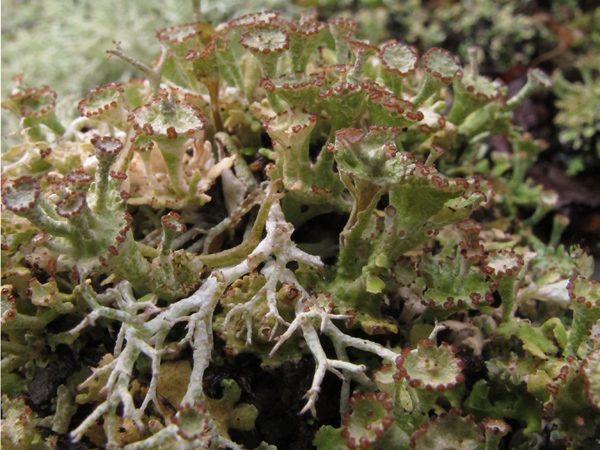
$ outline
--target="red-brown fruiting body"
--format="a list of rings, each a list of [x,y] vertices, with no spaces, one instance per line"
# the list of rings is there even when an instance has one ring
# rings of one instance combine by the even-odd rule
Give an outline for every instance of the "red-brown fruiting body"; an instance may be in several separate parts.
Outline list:
[[[94,179],[93,175],[90,174],[84,171],[82,167],[74,170],[70,171],[65,174],[65,178],[69,183],[77,188],[81,187],[86,188],[91,184]]]
[[[465,85],[466,91],[474,97],[481,100],[486,101],[492,100],[494,99],[498,100],[502,100],[503,96],[502,92],[500,88],[505,85],[501,79],[497,79],[493,81],[488,77],[483,76],[479,74],[478,79],[487,83],[490,85],[496,83],[496,88],[493,93],[489,94],[489,95],[477,90],[476,86],[469,84]],[[459,78],[463,78],[462,73],[456,76]]]
[[[78,111],[80,116],[90,118],[90,119],[97,118],[110,110],[118,107],[118,97],[124,93],[124,89],[122,83],[109,83],[109,84],[96,88],[89,92],[85,99],[81,100],[78,105]],[[100,99],[99,104],[89,105],[98,99]],[[102,98],[112,94],[112,98]]]
[[[21,116],[27,118],[40,117],[50,112],[56,105],[56,93],[47,86],[45,85],[39,88],[30,88],[12,95],[8,98],[18,105]],[[42,98],[47,103],[43,106]]]
[[[234,28],[249,28],[261,26],[265,26],[274,23],[278,18],[280,13],[277,11],[265,11],[263,12],[246,14],[238,18],[234,19],[229,22],[229,25]]]
[[[455,224],[454,228],[462,234],[464,235],[465,239],[469,241],[478,238],[481,231],[483,227],[480,223],[474,220],[470,219],[465,219]],[[460,179],[467,183],[467,189],[468,187],[468,183],[465,179]]]
[[[142,127],[142,128],[144,132],[147,136],[152,136],[154,133],[154,131],[152,127],[149,123],[145,123]],[[173,128],[172,126],[171,128]]]
[[[389,398],[388,394],[384,392],[369,392],[365,393],[359,392],[355,392],[350,399],[349,404],[352,408],[352,413],[347,413],[342,419],[342,426],[341,435],[346,441],[348,448],[357,448],[357,442],[361,449],[364,448],[369,449],[380,438],[381,438],[386,430],[393,425],[395,419],[392,413],[393,405]]]
[[[327,23],[341,30],[343,30],[342,35],[345,30],[346,39],[351,36],[356,29],[357,25],[356,21],[352,19],[344,17],[333,18],[329,19]]]
[[[159,30],[156,34],[158,38],[164,42],[175,43],[182,43],[193,38],[197,35],[199,26],[198,23],[188,23],[190,24],[185,24],[166,28]]]
[[[347,149],[361,142],[364,138],[366,134],[362,129],[350,128],[345,128],[336,131],[335,134],[336,139]]]
[[[410,448],[416,448],[418,441],[422,438],[431,430],[440,431],[438,426],[448,419],[453,418],[458,419],[459,423],[454,425],[463,425],[472,424],[473,428],[469,430],[461,430],[464,432],[472,432],[472,435],[467,438],[470,440],[475,440],[478,442],[483,442],[483,426],[474,424],[474,416],[470,414],[463,418],[461,409],[456,408],[451,408],[448,413],[443,413],[438,416],[432,416],[429,422],[424,424],[411,434],[409,441]],[[465,437],[460,434],[460,430],[452,428],[447,431],[452,434],[458,445],[463,442]],[[448,442],[448,446],[452,446],[452,442]],[[443,436],[437,438],[443,440]]]
[[[161,217],[161,223],[173,231],[179,233],[183,233],[187,230],[185,224],[181,223],[182,218],[177,212],[172,211],[169,213]]]
[[[422,112],[420,111],[415,112],[411,111],[407,111],[405,115],[411,120],[416,121],[420,121],[424,119],[424,116]]]
[[[169,140],[177,139],[181,135],[190,135],[198,131],[206,128],[208,122],[198,107],[169,98],[176,94],[176,90],[167,91],[162,89],[154,99],[142,106],[137,107],[128,117],[127,121],[132,123],[132,126],[137,133],[137,146],[146,151],[151,148],[151,142],[144,142],[140,143],[139,139],[144,136],[156,140],[165,137]],[[176,124],[170,123],[166,124],[164,120],[155,118],[166,114],[173,114],[180,123]],[[154,126],[147,121],[151,116]],[[181,116],[175,114],[176,110]]]
[[[166,133],[167,131],[167,138],[170,139],[177,139],[178,135],[178,134],[174,127],[170,126],[172,127],[167,128]]]
[[[456,58],[452,53],[447,50],[433,47],[422,56],[424,70],[434,77],[446,83],[451,82],[457,74],[461,66],[456,62]],[[435,56],[444,56],[446,59],[448,73],[443,74],[431,67],[433,65],[431,59]]]
[[[326,28],[325,24],[321,22],[309,21],[290,21],[280,20],[279,23],[285,26],[289,32],[296,34],[302,37],[311,37],[316,35],[322,30]]]
[[[119,171],[110,171],[110,177],[117,180],[123,181],[127,179],[127,174],[123,172]]]
[[[455,356],[458,350],[444,341],[438,348],[434,340],[428,339],[417,341],[417,349],[412,352],[409,348],[403,350],[401,355],[397,357],[395,363],[398,370],[392,377],[398,381],[404,378],[412,388],[424,389],[430,393],[434,390],[441,391],[453,388],[455,384],[464,381],[464,377],[461,372],[464,367],[464,362]],[[434,353],[425,349],[428,348],[436,349]]]
[[[485,274],[494,275],[498,278],[515,275],[524,264],[523,257],[511,250],[504,250],[500,252],[493,250],[488,253],[488,254],[482,263],[481,269]]]
[[[35,178],[30,175],[25,175],[5,183],[2,189],[2,202],[9,211],[16,213],[22,213],[34,207],[41,193],[41,187]]]
[[[272,52],[281,53],[289,48],[289,36],[286,30],[276,27],[261,27],[260,30],[264,30],[262,34],[256,34],[258,30],[251,30],[244,33],[238,42],[247,49],[255,53],[266,55],[268,55]],[[274,37],[281,41],[278,45],[271,46]],[[274,35],[270,38],[266,38],[265,34],[271,31]]]
[[[57,202],[56,207],[56,211],[58,215],[64,218],[70,218],[75,216],[80,213],[83,209],[85,205],[86,201],[85,195],[80,192],[71,192],[63,198]]]
[[[100,137],[96,136],[90,140],[94,147],[100,154],[109,155],[115,155],[123,149],[123,143],[119,139],[108,136]]]
[[[379,57],[385,70],[404,77],[414,72],[416,69],[418,61],[418,53],[414,48],[402,43],[397,42],[392,40],[382,45],[379,53]],[[391,63],[391,59],[395,57],[400,57],[404,66],[400,67]]]

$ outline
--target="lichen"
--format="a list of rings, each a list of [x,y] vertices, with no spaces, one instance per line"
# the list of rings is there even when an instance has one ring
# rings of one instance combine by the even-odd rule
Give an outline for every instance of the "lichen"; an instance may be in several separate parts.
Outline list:
[[[264,373],[310,367],[293,413],[312,415],[316,448],[505,448],[511,423],[510,445],[524,447],[537,437],[578,447],[592,441],[598,425],[599,284],[590,278],[594,264],[581,250],[557,245],[564,226],[558,215],[550,245],[542,244],[531,228],[556,206],[559,195],[526,179],[527,170],[546,144],[526,134],[512,122],[514,109],[533,93],[551,87],[551,80],[539,69],[530,70],[524,88],[509,97],[503,82],[479,75],[480,51],[471,47],[468,66],[449,51],[435,46],[421,55],[410,45],[390,40],[380,46],[359,39],[356,20],[339,17],[321,23],[313,13],[292,20],[277,12],[250,13],[218,25],[201,20],[159,31],[159,57],[149,65],[130,56],[118,45],[108,52],[140,70],[147,79],[102,85],[74,104],[71,118],[55,114],[57,96],[49,87],[25,88],[20,81],[3,106],[20,119],[19,142],[2,156],[2,332],[3,446],[46,449],[61,439],[85,440],[108,449],[195,448],[242,448],[245,433],[251,431],[270,407],[237,370],[258,361]],[[319,409],[334,400],[339,427],[319,423]],[[506,137],[507,152],[490,152],[484,143],[494,136]],[[339,390],[326,391],[328,373],[337,376]],[[226,375],[210,390],[210,375],[222,370]],[[50,373],[60,363],[64,373]]]

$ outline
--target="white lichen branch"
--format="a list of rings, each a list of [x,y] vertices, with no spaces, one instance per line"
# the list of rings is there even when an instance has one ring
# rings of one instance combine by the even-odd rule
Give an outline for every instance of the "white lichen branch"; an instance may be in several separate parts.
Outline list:
[[[80,440],[88,429],[99,419],[104,417],[107,430],[107,449],[118,448],[117,437],[120,421],[116,413],[118,406],[122,405],[123,417],[129,417],[139,428],[143,428],[142,416],[148,405],[157,403],[156,391],[166,336],[176,323],[187,320],[188,331],[185,339],[193,349],[193,366],[189,384],[175,421],[181,418],[182,406],[198,405],[203,403],[204,397],[202,383],[204,372],[210,363],[213,341],[212,325],[214,310],[227,287],[241,277],[254,271],[259,265],[264,264],[262,271],[267,279],[262,295],[266,296],[271,316],[285,324],[277,309],[276,296],[277,282],[287,279],[299,285],[292,272],[285,267],[291,261],[307,264],[321,271],[324,266],[319,258],[308,254],[298,249],[291,239],[293,227],[286,222],[278,203],[273,203],[266,224],[266,236],[245,260],[234,266],[214,270],[199,289],[192,295],[161,309],[155,306],[155,299],[141,301],[135,300],[130,284],[123,282],[103,296],[95,296],[88,284],[82,290],[82,296],[92,310],[84,322],[78,326],[77,330],[101,317],[122,322],[115,349],[114,360],[105,366],[96,370],[80,387],[90,387],[100,374],[111,373],[102,391],[107,397],[71,434],[74,441]],[[136,408],[130,389],[130,385],[136,361],[142,353],[150,358],[152,371],[150,386],[140,408]],[[128,450],[151,448],[153,443],[177,441],[179,448],[194,448],[191,441],[178,433],[176,425],[171,424],[150,438],[127,446]],[[239,448],[236,444],[217,435],[206,448],[220,447]],[[354,365],[341,361],[335,361],[328,365],[328,370],[350,370]],[[115,302],[117,307],[107,306]],[[245,308],[251,311],[251,304]]]

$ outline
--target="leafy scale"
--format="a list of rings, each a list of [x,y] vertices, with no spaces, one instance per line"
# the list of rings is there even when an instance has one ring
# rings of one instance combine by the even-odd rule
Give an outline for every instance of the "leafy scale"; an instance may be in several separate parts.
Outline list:
[[[382,46],[379,55],[382,61],[384,67],[387,71],[394,72],[402,76],[405,76],[415,71],[416,67],[417,67],[418,57],[415,51],[410,47],[408,45],[396,42],[388,42]]]
[[[465,381],[462,372],[464,364],[461,359],[455,356],[458,350],[444,342],[438,347],[432,339],[418,341],[416,350],[405,349],[395,362],[398,372],[394,375],[395,379],[406,379],[411,387],[428,391],[451,389],[457,384]]]
[[[429,73],[434,77],[446,83],[451,82],[460,70],[460,66],[457,62],[455,56],[445,49],[432,48],[423,55],[423,66],[427,73]]]
[[[264,55],[270,54],[271,52],[280,53],[289,48],[289,36],[286,30],[276,28],[258,28],[245,32],[239,42],[246,48],[255,53],[260,53]]]
[[[457,450],[464,450],[477,448],[484,440],[484,436],[480,428],[474,423],[473,416],[461,417],[459,410],[452,409],[451,411],[434,418],[428,423],[424,425],[412,434],[410,440],[410,448],[417,450],[427,450],[435,448],[451,448]]]
[[[3,186],[2,191],[2,202],[6,207],[6,208],[15,213],[24,212],[34,207],[41,193],[41,188],[38,182],[32,176],[24,175]]]
[[[394,422],[394,417],[392,413],[393,406],[387,394],[383,392],[369,392],[365,393],[355,393],[351,398],[349,404],[352,409],[351,413],[346,414],[342,420],[342,425],[341,436],[345,439],[349,449],[365,449],[370,448],[382,437],[385,432]]]
[[[198,109],[192,106],[184,104],[180,101],[171,99],[165,92],[165,97],[159,97],[144,105],[135,109],[127,119],[133,126],[139,135],[144,135],[153,139],[168,140],[176,140],[180,135],[187,136],[192,135],[206,127],[207,123],[206,119]]]

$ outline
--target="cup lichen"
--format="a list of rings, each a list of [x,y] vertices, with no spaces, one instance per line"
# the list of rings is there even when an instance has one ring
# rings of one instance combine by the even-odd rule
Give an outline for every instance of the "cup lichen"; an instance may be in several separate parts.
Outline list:
[[[294,413],[313,413],[316,449],[423,448],[506,448],[508,441],[522,449],[538,437],[584,449],[598,431],[598,373],[600,290],[589,259],[580,249],[556,246],[562,226],[545,246],[531,229],[557,203],[557,195],[525,180],[525,174],[544,144],[523,133],[512,121],[514,108],[537,90],[551,87],[551,79],[538,69],[530,70],[525,87],[509,99],[503,82],[480,76],[476,48],[467,68],[449,51],[434,47],[420,57],[414,47],[391,40],[379,46],[356,39],[356,21],[342,17],[323,22],[308,13],[289,21],[276,11],[242,16],[214,27],[203,20],[158,32],[162,54],[151,66],[132,59],[119,48],[109,51],[142,71],[149,80],[109,84],[92,90],[78,105],[80,115],[62,123],[54,113],[56,94],[47,87],[18,90],[1,104],[21,119],[21,142],[2,156],[2,446],[51,449],[60,437],[107,449],[200,448],[243,448],[244,435],[265,413],[260,399],[233,371],[244,355],[259,360],[265,372],[309,364],[304,405]],[[27,403],[67,347],[72,362],[35,411]],[[337,428],[318,421],[323,396],[338,403]],[[221,400],[207,390],[209,373],[226,367]],[[506,154],[489,153],[483,143],[495,136],[504,136],[510,148]],[[186,368],[172,380],[184,380],[181,385],[169,385],[172,367]],[[338,388],[326,391],[328,373],[339,377]],[[526,220],[517,219],[519,207],[535,212]]]

